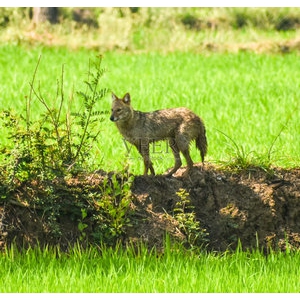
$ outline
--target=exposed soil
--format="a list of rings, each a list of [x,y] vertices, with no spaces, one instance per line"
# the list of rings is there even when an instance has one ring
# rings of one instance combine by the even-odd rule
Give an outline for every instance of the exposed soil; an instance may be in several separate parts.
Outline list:
[[[255,168],[238,172],[231,172],[222,170],[207,163],[203,171],[197,164],[189,177],[183,177],[184,168],[178,170],[174,177],[168,178],[162,175],[152,176],[136,176],[131,186],[132,198],[129,217],[131,226],[126,229],[122,237],[122,243],[144,241],[150,246],[163,247],[163,239],[167,231],[175,239],[184,241],[186,237],[183,232],[179,230],[178,225],[171,217],[176,203],[181,198],[176,194],[181,188],[188,192],[190,201],[193,206],[197,221],[206,231],[208,240],[206,246],[208,250],[221,251],[237,248],[239,239],[244,249],[260,247],[266,250],[270,248],[284,250],[287,244],[293,248],[300,248],[300,168],[290,170],[275,168],[268,172]],[[0,248],[13,242],[21,246],[40,244],[59,244],[63,246],[77,241],[80,235],[78,228],[78,216],[74,211],[74,204],[80,203],[80,196],[88,189],[95,191],[103,184],[103,179],[113,175],[101,171],[85,177],[55,183],[55,189],[64,205],[59,204],[61,211],[56,236],[51,232],[44,218],[45,212],[36,207],[26,205],[26,199],[43,193],[48,194],[37,184],[33,184],[21,186],[9,195],[5,202],[0,205]],[[89,222],[86,231],[87,237],[93,233],[92,217],[89,215]]]

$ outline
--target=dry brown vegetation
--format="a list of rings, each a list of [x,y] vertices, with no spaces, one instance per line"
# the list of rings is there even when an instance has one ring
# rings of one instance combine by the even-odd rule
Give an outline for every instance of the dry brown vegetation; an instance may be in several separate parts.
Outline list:
[[[60,8],[57,24],[41,23],[37,24],[32,21],[32,10],[28,8],[0,8],[0,14],[1,38],[2,42],[36,45],[43,44],[49,46],[66,46],[74,49],[83,47],[98,50],[102,52],[112,50],[136,52],[147,51],[163,51],[226,52],[247,51],[279,53],[285,53],[299,49],[300,45],[299,31],[300,25],[300,8],[174,8],[155,8],[151,7],[131,8]]]

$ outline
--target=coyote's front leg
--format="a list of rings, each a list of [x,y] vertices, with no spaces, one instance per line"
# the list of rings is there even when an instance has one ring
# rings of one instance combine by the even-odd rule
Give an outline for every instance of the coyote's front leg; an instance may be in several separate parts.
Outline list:
[[[144,164],[144,175],[146,175],[148,174],[148,170],[150,169],[151,175],[155,175],[155,173],[152,162],[149,155],[149,141],[147,140],[141,139],[139,145],[136,145],[137,148],[139,152],[143,158]]]

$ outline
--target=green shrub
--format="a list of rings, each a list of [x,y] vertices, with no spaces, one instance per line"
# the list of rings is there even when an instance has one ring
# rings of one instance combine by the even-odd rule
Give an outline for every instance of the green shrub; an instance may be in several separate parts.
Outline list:
[[[100,56],[90,67],[86,83],[86,90],[77,92],[76,97],[82,100],[82,107],[81,111],[72,112],[72,105],[76,99],[71,99],[66,103],[63,81],[64,71],[64,67],[62,67],[61,79],[57,86],[57,95],[50,99],[46,99],[43,94],[42,88],[36,82],[37,71],[40,60],[39,60],[32,80],[30,84],[31,87],[30,94],[26,102],[26,112],[25,116],[15,114],[8,110],[2,111],[2,120],[3,126],[9,131],[9,138],[12,142],[13,147],[2,149],[2,153],[10,158],[3,167],[8,176],[9,184],[13,186],[15,183],[33,180],[43,181],[74,174],[88,167],[88,162],[90,150],[94,142],[98,139],[100,132],[96,125],[103,120],[102,116],[106,112],[94,110],[96,102],[101,100],[107,94],[108,88],[99,88],[100,80],[104,73],[104,69],[100,68],[102,59]],[[41,106],[42,114],[37,118],[32,118],[31,104],[33,100],[38,100]],[[58,98],[58,101],[53,101],[53,99]]]
[[[1,200],[16,204],[15,200],[11,201],[10,194],[23,193],[19,205],[33,208],[46,229],[49,238],[56,240],[61,237],[60,218],[67,214],[70,220],[77,221],[81,241],[90,240],[87,231],[92,232],[93,241],[104,243],[113,244],[124,231],[125,225],[130,225],[127,214],[131,198],[130,188],[131,176],[124,174],[105,175],[103,181],[96,186],[82,183],[79,175],[87,176],[90,167],[89,160],[91,149],[100,135],[99,125],[105,112],[95,110],[95,104],[105,96],[109,89],[100,87],[100,81],[105,71],[101,68],[102,56],[89,65],[88,78],[85,82],[86,90],[77,92],[76,97],[82,101],[82,107],[81,111],[72,112],[73,98],[65,106],[64,86],[63,88],[64,68],[57,87],[57,106],[49,106],[56,103],[44,97],[41,87],[36,84],[37,71],[40,61],[39,60],[30,85],[31,89],[26,104],[26,113],[18,115],[8,110],[4,110],[1,115],[2,124],[8,131],[12,146],[2,148],[1,155],[9,159],[1,159]],[[40,103],[42,113],[38,116],[32,117],[31,104],[34,99]],[[75,185],[67,181],[77,176]]]

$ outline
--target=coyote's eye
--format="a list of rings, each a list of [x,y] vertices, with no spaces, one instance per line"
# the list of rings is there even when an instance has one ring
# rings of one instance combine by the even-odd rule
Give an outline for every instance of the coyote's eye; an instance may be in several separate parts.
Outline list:
[[[121,108],[119,108],[118,107],[117,112],[121,112]]]

